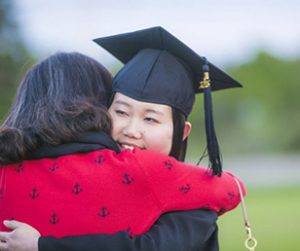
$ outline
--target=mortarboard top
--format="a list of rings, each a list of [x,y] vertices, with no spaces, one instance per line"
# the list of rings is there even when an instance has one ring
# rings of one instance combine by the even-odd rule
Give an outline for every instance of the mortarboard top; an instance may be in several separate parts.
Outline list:
[[[131,96],[133,98],[143,101],[166,104],[179,109],[187,116],[190,112],[192,108],[194,100],[194,94],[204,91],[199,86],[199,82],[203,77],[202,67],[206,60],[200,56],[187,46],[167,31],[161,27],[154,27],[152,28],[95,39],[94,41],[108,51],[118,59],[125,65],[114,79],[113,87],[114,91],[118,91]],[[209,62],[211,89],[216,90],[237,87],[242,87],[239,83],[224,72]],[[135,90],[139,87],[139,91]]]
[[[178,109],[188,116],[192,109],[196,93],[204,92],[205,123],[206,127],[207,147],[210,163],[214,175],[220,175],[222,170],[218,144],[213,123],[211,97],[210,91],[236,87],[241,87],[241,84],[199,55],[167,31],[161,27],[154,27],[152,28],[95,39],[94,41],[105,49],[125,64],[124,66],[113,79],[113,92],[119,92],[135,99],[142,101],[169,105]],[[200,87],[201,79],[206,85]]]

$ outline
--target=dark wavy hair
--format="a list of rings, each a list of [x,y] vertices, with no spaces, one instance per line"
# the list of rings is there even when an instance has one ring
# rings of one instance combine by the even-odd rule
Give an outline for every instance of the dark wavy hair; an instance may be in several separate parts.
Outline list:
[[[95,60],[89,57],[79,53],[74,52],[72,53],[57,53],[47,58],[30,69],[21,82],[10,112],[8,116],[0,128],[0,165],[3,165],[20,161],[27,158],[30,153],[42,145],[57,145],[71,140],[78,137],[82,132],[100,130],[111,133],[111,121],[107,112],[108,99],[111,93],[111,82],[112,78],[109,72],[99,63]]]

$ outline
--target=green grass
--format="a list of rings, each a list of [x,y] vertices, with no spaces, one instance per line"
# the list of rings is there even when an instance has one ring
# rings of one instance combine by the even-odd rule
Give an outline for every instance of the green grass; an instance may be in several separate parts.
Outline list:
[[[300,251],[300,186],[294,187],[259,188],[248,188],[247,195],[245,200],[248,214],[252,229],[253,236],[257,239],[258,245],[256,251]],[[243,221],[241,208],[240,207],[222,216],[218,219],[219,227],[219,231],[220,251],[236,251],[247,250],[244,246],[244,242],[246,238],[246,233]]]

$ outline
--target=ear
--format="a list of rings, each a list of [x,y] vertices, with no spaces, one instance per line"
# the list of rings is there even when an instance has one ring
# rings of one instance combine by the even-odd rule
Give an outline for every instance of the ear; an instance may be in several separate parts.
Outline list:
[[[190,133],[192,128],[192,124],[188,121],[185,122],[183,137],[182,140],[183,141],[188,137]]]

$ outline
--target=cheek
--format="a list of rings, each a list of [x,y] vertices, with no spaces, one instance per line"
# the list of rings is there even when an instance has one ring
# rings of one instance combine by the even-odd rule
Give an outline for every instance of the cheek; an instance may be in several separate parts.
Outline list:
[[[168,127],[166,128],[162,128],[155,130],[147,130],[144,132],[144,136],[147,149],[155,150],[168,155],[170,153],[172,145],[173,133],[173,129]]]
[[[114,140],[116,140],[121,131],[121,127],[120,120],[116,119],[116,118],[113,114],[109,114],[111,115],[112,123],[112,131],[111,135]]]
[[[118,134],[117,130],[115,126],[116,125],[113,125],[111,133],[112,138],[115,140],[117,140]]]

